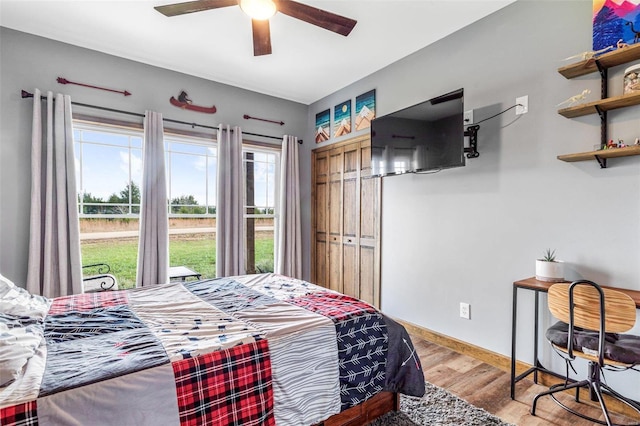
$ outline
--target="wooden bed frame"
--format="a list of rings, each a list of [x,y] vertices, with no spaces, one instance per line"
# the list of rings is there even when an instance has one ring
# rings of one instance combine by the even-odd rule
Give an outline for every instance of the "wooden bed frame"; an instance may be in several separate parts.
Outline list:
[[[377,418],[391,411],[399,411],[399,394],[390,392],[381,392],[363,403],[332,416],[314,426],[359,426],[366,425]]]

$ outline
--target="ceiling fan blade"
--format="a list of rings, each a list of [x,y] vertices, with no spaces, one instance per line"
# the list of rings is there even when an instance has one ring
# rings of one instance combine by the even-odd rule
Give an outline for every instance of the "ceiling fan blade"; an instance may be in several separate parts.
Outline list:
[[[254,56],[259,56],[271,54],[272,52],[270,36],[270,31],[269,20],[260,20],[252,19],[253,42],[254,50]]]
[[[195,1],[191,1],[154,7],[154,9],[168,17],[213,9],[231,6],[238,5],[237,0],[197,0]]]
[[[320,9],[291,0],[276,0],[277,10],[282,13],[339,34],[347,37],[358,21],[345,17]]]

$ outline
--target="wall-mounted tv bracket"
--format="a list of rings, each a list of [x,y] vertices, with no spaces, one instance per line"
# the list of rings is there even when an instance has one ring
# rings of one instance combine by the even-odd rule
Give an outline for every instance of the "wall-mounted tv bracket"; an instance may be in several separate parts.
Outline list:
[[[468,148],[463,148],[466,153],[467,158],[476,158],[480,155],[477,149],[477,133],[480,127],[479,125],[473,125],[468,127],[464,132],[464,136],[469,138],[470,143]]]

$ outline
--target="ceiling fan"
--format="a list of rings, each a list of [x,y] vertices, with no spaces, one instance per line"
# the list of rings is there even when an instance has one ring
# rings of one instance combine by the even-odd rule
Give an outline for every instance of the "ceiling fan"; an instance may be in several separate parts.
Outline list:
[[[358,21],[291,0],[197,0],[155,7],[157,11],[168,17],[214,9],[237,5],[252,18],[254,56],[268,55],[272,53],[270,35],[269,18],[278,12],[342,35],[347,37]]]

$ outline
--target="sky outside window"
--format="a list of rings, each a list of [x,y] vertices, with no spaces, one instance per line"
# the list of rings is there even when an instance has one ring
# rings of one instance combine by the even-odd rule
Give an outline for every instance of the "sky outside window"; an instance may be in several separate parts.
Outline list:
[[[142,131],[104,128],[97,129],[93,126],[75,125],[74,132],[77,182],[80,195],[89,194],[95,199],[100,199],[106,203],[113,194],[119,196],[131,181],[140,188],[142,180]],[[183,137],[165,136],[165,140],[168,196],[170,200],[192,196],[199,206],[215,207],[217,195],[217,148],[212,142]],[[255,206],[261,208],[273,208],[275,204],[276,173],[277,154],[266,151],[244,149],[253,152],[253,158],[250,162],[254,170]]]

